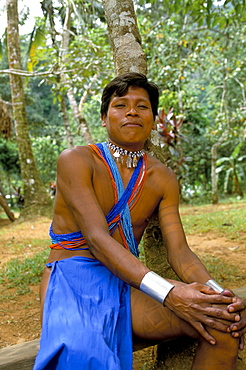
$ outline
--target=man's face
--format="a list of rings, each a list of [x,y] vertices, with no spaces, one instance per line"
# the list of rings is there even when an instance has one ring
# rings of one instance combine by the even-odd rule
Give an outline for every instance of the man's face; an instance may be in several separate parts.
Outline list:
[[[154,126],[154,118],[151,105],[147,91],[145,89],[136,87],[130,87],[125,95],[120,97],[118,96],[112,96],[109,105],[107,114],[102,117],[102,125],[107,128],[109,138],[114,144],[122,146],[122,147],[135,146],[134,150],[142,149],[145,142]]]

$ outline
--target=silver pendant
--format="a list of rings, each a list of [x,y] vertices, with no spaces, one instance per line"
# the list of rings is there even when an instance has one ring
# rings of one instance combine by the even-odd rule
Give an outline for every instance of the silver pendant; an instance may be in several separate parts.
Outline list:
[[[121,156],[119,152],[115,152],[114,154],[113,152],[113,156],[116,162],[118,163],[120,160],[120,158]]]
[[[134,156],[132,160],[132,165],[134,168],[137,167],[138,161],[138,157],[136,156]]]
[[[131,168],[132,166],[132,159],[129,155],[126,160],[126,164],[127,168]]]

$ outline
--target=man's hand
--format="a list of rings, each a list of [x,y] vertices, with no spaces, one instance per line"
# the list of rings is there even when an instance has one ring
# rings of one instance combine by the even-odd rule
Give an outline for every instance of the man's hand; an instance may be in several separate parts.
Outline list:
[[[240,322],[242,326],[240,314],[236,311],[241,311],[236,308],[241,307],[241,303],[235,302],[235,298],[230,294],[221,294],[217,293],[211,288],[199,283],[186,284],[182,283],[178,283],[170,292],[166,298],[164,304],[180,318],[184,320],[194,327],[200,335],[210,343],[215,345],[216,341],[208,332],[203,325],[224,332],[228,332],[228,321],[232,326],[238,325]],[[233,307],[233,312],[230,311]],[[215,307],[212,305],[218,305]]]
[[[236,296],[235,295],[231,290],[225,289],[221,294],[224,296],[233,297],[233,301],[231,305],[230,303],[227,308],[228,312],[233,313],[239,313],[240,317],[240,320],[234,323],[230,324],[230,325],[227,329],[228,332],[231,332],[232,336],[236,338],[240,338],[239,349],[242,350],[244,349],[244,335],[246,332],[246,305],[243,299],[240,298]]]

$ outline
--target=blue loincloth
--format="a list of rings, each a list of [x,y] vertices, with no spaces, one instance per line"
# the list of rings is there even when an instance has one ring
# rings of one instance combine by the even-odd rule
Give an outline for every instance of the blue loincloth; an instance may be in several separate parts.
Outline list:
[[[115,276],[97,260],[84,257],[73,257],[47,264],[52,270],[44,304],[43,323],[40,347],[33,370],[132,370],[132,335],[130,301],[130,286]]]

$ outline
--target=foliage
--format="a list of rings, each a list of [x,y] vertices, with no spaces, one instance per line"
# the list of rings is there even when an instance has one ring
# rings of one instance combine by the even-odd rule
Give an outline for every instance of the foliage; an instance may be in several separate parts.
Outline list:
[[[171,108],[167,114],[163,108],[159,113],[157,119],[157,130],[160,135],[161,147],[166,146],[169,151],[169,157],[168,154],[165,163],[174,170],[181,184],[182,179],[182,175],[185,171],[187,166],[186,162],[190,160],[189,158],[184,156],[181,145],[183,140],[188,140],[181,132],[183,120],[182,118],[177,118],[173,113],[173,108]]]
[[[100,102],[101,90],[100,92],[90,95],[84,105],[83,109],[83,113],[87,122],[95,142],[99,142],[103,141],[107,139],[107,135],[105,127],[102,127],[102,124],[100,116]]]
[[[234,149],[230,156],[222,157],[217,160],[217,167],[216,172],[218,173],[225,172],[224,185],[224,193],[232,192],[230,193],[236,193],[240,196],[243,197],[242,185],[244,180],[246,177],[246,155],[240,155],[240,150],[244,143],[240,142]]]
[[[245,110],[245,94],[246,76],[244,67],[246,62],[245,57],[240,51],[245,48],[245,15],[239,14],[236,5],[226,3],[222,6],[216,6],[211,2],[202,2],[172,1],[169,7],[165,1],[149,1],[148,4],[141,2],[137,10],[141,35],[149,66],[149,77],[158,83],[161,89],[161,106],[167,111],[173,106],[174,114],[183,118],[182,133],[188,136],[188,141],[182,141],[181,145],[184,155],[193,159],[187,164],[186,171],[182,177],[182,193],[184,199],[190,199],[209,192],[211,187],[210,176],[211,172],[210,153],[212,146],[225,130],[229,130],[227,142],[233,150],[236,137],[243,139],[246,121]]]
[[[6,141],[0,138],[0,193],[3,197],[7,197],[7,199],[9,206],[14,207],[18,206],[18,202],[19,198],[16,190],[21,186],[21,181],[20,166],[19,161],[17,144],[13,141]]]
[[[46,186],[46,189],[48,189],[50,183],[56,181],[56,165],[57,159],[60,153],[64,148],[58,141],[50,136],[40,137],[33,140],[33,149],[36,162],[42,180]]]
[[[226,263],[219,258],[211,256],[210,254],[206,254],[205,256],[201,257],[202,262],[203,262],[208,270],[215,280],[223,286],[225,283],[229,285],[230,280],[235,284],[240,283],[240,281],[244,276],[240,270],[236,267]]]
[[[70,36],[71,41],[66,55],[62,55],[63,51],[61,47],[61,38],[55,37],[60,33],[55,29],[63,26],[65,10],[63,4],[56,8],[52,7],[52,3],[47,2],[43,2],[44,20],[37,19],[36,27],[30,37],[29,50],[34,43],[35,53],[29,54],[29,62],[37,71],[50,70],[52,73],[45,77],[45,81],[52,85],[55,100],[60,100],[59,94],[66,93],[68,86],[62,83],[60,76],[61,70],[72,83],[77,99],[84,93],[89,86],[92,91],[97,92],[101,87],[102,82],[110,80],[113,72],[113,68],[112,53],[106,31],[106,24],[98,20],[104,20],[101,3],[97,2],[83,2],[83,5],[78,1],[73,3],[72,22]],[[36,34],[41,33],[46,38],[46,43],[40,42]],[[48,21],[53,23],[56,18],[54,30],[51,30]],[[93,11],[88,19],[89,11]],[[50,32],[56,32],[55,36]],[[62,60],[66,62],[61,64]],[[90,84],[94,81],[92,86]]]
[[[10,141],[7,142],[2,139],[0,139],[0,165],[4,171],[9,174],[16,174],[16,173],[20,175],[20,167],[19,162],[17,145],[14,143]]]
[[[30,45],[33,43],[39,47],[35,47],[35,52],[28,61],[40,71],[48,68],[53,72],[45,77],[43,82],[52,86],[53,100],[56,105],[60,103],[67,92],[71,93],[71,86],[78,106],[80,102],[81,116],[86,119],[87,100],[92,100],[92,105],[95,106],[93,97],[102,91],[102,83],[111,79],[113,71],[112,53],[109,43],[106,31],[106,25],[100,21],[103,20],[101,4],[97,2],[89,3],[85,2],[81,8],[79,2],[73,3],[73,12],[71,15],[71,22],[70,43],[65,55],[60,39],[56,30],[59,26],[59,20],[63,28],[65,10],[62,6],[59,13],[57,8],[52,8],[52,4],[48,3],[43,3],[45,14],[43,22],[37,21],[37,31],[41,29],[46,38],[46,45],[36,43],[35,34],[32,33]],[[85,144],[77,120],[73,117],[70,106],[66,103],[66,108],[68,109],[70,129],[73,139],[74,145],[78,144]],[[99,122],[99,111],[96,119],[93,111],[94,117],[90,116],[88,125],[90,130],[95,133],[96,138],[101,136],[99,128],[97,123],[95,128],[91,125],[91,121]],[[91,21],[87,25],[88,17],[87,13],[89,9],[94,11],[91,15]],[[62,122],[62,115],[60,114],[60,122]],[[51,36],[52,42],[48,42]],[[55,16],[57,21],[54,23]]]
[[[216,26],[221,29],[236,22],[246,22],[245,9],[245,2],[244,0],[240,2],[227,0],[221,2],[209,0],[202,1],[200,0],[195,0],[191,2],[188,0],[174,0],[170,1],[166,0],[148,0],[148,2],[141,0],[136,1],[141,7],[145,9],[145,13],[149,13],[153,11],[155,13],[155,17],[158,17],[158,14],[164,14],[168,17],[179,14],[183,18],[188,15],[192,17],[194,21],[199,26],[203,26],[205,25],[209,28]]]
[[[246,83],[245,54],[246,15],[244,2],[224,2],[175,0],[171,1],[163,0],[135,0],[136,9],[143,46],[148,61],[149,77],[160,86],[160,105],[167,113],[172,106],[175,117],[184,120],[179,133],[188,138],[179,142],[178,149],[171,153],[172,165],[177,172],[182,186],[182,198],[186,201],[199,202],[209,197],[211,186],[211,148],[225,130],[228,130],[228,137],[224,146],[219,149],[219,156],[225,157],[232,153],[239,140],[243,141],[245,135],[246,109],[245,87]],[[59,105],[61,95],[67,92],[68,86],[62,82],[60,74],[62,70],[72,85],[77,103],[84,97],[82,111],[95,141],[100,141],[106,138],[105,131],[101,126],[99,112],[102,87],[114,76],[112,52],[109,41],[101,2],[96,1],[90,2],[78,0],[72,3],[73,10],[71,23],[70,42],[68,52],[65,58],[66,63],[62,63],[61,32],[67,4],[59,0],[55,5],[48,1],[42,2],[44,17],[36,19],[35,28],[27,35],[23,35],[21,39],[22,59],[26,68],[35,72],[50,72],[41,77],[25,78],[25,94],[27,109],[27,116],[34,152],[41,178],[47,185],[55,175],[55,163],[60,151],[67,147],[66,136]],[[66,101],[74,144],[79,145],[84,144],[76,122]],[[0,74],[0,86],[2,99],[10,101],[8,76]],[[1,41],[2,51],[1,68],[7,68],[4,36]],[[226,182],[225,169],[219,175],[219,188],[222,192]],[[54,19],[55,35],[51,31],[51,26],[47,19]],[[182,163],[182,170],[174,165],[185,158],[191,159]],[[243,161],[239,168],[245,170]],[[54,36],[57,43],[51,42]]]
[[[67,63],[66,67],[69,67],[72,71],[68,73],[73,82],[73,86],[75,86],[78,94],[82,94],[91,82],[93,80],[93,84],[90,89],[95,93],[101,90],[102,86],[113,78],[113,66],[112,53],[107,35],[106,34],[106,26],[102,24],[96,28],[89,29],[86,34],[78,34],[71,43],[69,47],[69,53],[66,57]],[[96,79],[92,80],[95,75]],[[82,49],[84,53],[80,53]],[[78,73],[74,73],[75,70]]]
[[[34,138],[51,135],[58,139],[62,140],[64,134],[64,130],[61,118],[58,104],[54,102],[54,98],[51,86],[43,83],[41,79],[36,77],[29,80],[25,90],[26,107],[27,113],[27,118],[31,137]]]

